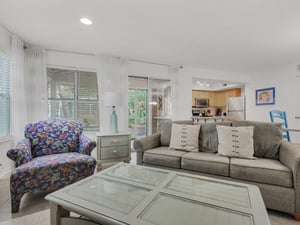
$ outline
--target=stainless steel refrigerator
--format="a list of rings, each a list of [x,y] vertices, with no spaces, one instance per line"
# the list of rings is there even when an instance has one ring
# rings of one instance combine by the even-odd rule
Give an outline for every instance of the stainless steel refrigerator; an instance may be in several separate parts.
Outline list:
[[[246,100],[245,96],[241,96],[243,97],[233,97],[227,98],[227,108],[226,106],[227,115],[228,119],[233,120],[244,120],[246,119],[245,110],[245,100]]]

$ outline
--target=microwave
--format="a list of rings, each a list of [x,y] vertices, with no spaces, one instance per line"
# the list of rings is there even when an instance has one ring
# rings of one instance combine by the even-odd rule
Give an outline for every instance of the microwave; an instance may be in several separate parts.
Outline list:
[[[195,106],[200,108],[204,108],[209,107],[209,99],[207,98],[195,98]]]

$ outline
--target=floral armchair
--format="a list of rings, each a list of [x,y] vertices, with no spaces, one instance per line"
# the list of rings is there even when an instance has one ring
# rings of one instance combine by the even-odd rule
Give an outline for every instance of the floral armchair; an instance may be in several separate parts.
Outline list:
[[[96,164],[96,160],[90,155],[92,150],[96,147],[96,142],[84,135],[82,126],[79,122],[71,120],[55,120],[51,121],[41,121],[29,124],[25,128],[25,139],[19,142],[16,147],[12,148],[7,152],[7,156],[15,162],[15,168],[12,172],[10,179],[11,205],[13,213],[18,212],[22,196],[28,192],[50,192],[56,190],[93,174]]]

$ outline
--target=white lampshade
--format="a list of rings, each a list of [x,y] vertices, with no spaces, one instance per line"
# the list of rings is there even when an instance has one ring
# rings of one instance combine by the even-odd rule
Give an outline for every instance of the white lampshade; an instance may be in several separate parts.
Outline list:
[[[104,99],[104,105],[107,106],[120,106],[121,103],[119,94],[115,92],[105,92]]]

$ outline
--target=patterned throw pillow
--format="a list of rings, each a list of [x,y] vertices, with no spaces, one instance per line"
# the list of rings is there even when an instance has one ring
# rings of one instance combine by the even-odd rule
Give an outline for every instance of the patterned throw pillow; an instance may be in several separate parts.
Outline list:
[[[170,146],[168,147],[171,149],[181,150],[190,151],[199,151],[199,137],[200,125],[196,125],[178,124],[173,123],[172,125],[171,134]]]
[[[221,126],[217,125],[218,141],[219,142],[218,147],[218,154],[221,155],[231,157],[246,158],[251,159],[255,159],[255,157],[253,157],[254,151],[254,147],[253,136],[254,128],[253,126],[243,127],[235,127]]]

